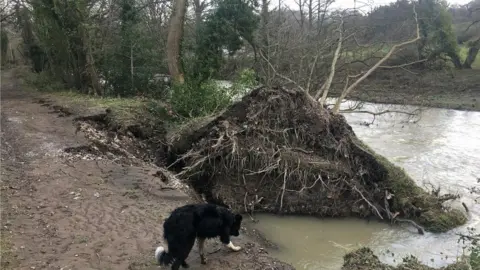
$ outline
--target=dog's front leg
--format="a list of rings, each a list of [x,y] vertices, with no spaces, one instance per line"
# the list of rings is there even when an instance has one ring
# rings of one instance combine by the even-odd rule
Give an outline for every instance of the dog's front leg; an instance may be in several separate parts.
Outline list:
[[[200,256],[201,262],[201,264],[206,264],[206,259],[204,251],[204,245],[205,239],[203,238],[197,238],[197,242]]]
[[[230,236],[230,232],[228,228],[223,232],[223,233],[220,237],[221,242],[227,246],[227,247],[233,251],[237,251],[241,250],[241,247],[237,246],[234,245],[231,241]]]
[[[227,247],[233,251],[240,251],[241,249],[241,247],[240,246],[236,246],[230,241],[227,245]]]

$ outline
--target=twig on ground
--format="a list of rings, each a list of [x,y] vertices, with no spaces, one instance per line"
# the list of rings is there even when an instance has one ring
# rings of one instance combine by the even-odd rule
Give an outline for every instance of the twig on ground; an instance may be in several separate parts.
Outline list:
[[[219,248],[211,252],[208,252],[209,255],[216,253],[222,250],[220,249],[222,248]]]

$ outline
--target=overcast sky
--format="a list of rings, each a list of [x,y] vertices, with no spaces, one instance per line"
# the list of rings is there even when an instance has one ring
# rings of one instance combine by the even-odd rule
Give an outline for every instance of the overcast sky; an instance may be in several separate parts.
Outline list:
[[[397,1],[395,0],[358,0],[356,6],[357,4],[357,8],[364,6],[363,10],[368,11],[371,7],[388,4],[389,3]],[[332,4],[332,8],[353,8],[354,6],[354,0],[336,0],[334,4]],[[456,4],[463,5],[468,3],[472,1],[470,0],[446,0],[451,4]],[[295,1],[296,0],[283,0],[283,3],[293,8],[297,5]],[[276,5],[277,5],[278,1],[279,0],[271,0],[271,4]],[[366,3],[364,4],[361,3]]]

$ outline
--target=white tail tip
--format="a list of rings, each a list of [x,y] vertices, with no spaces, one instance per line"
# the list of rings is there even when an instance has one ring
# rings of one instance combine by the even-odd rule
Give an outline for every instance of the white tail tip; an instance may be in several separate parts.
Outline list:
[[[161,255],[165,250],[162,246],[160,246],[156,248],[155,253],[155,259],[158,261]]]

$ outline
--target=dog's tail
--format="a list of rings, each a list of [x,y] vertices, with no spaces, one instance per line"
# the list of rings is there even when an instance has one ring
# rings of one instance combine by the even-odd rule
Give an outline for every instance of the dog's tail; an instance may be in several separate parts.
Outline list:
[[[167,252],[165,250],[162,246],[160,246],[156,248],[155,253],[155,258],[159,265],[168,265],[172,263],[174,258]]]

